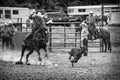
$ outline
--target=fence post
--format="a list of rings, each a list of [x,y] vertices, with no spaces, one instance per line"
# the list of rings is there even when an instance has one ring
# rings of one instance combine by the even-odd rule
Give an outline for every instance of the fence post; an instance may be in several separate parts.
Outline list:
[[[77,36],[76,27],[75,28],[75,47],[77,47],[76,41],[77,43]],[[75,22],[74,26],[76,26],[76,24]],[[77,25],[77,27],[78,27],[78,26]]]
[[[26,33],[28,29],[28,28],[27,24],[26,26]],[[24,23],[26,24],[28,23]]]
[[[47,25],[49,26],[49,52],[52,52],[52,31],[51,24]]]
[[[65,22],[64,25],[64,47],[66,47],[66,31]]]
[[[80,42],[80,48],[81,46],[81,29],[79,33],[80,34],[80,38],[79,36]]]
[[[22,33],[22,18],[20,18],[21,30]]]
[[[76,45],[77,41],[77,33],[75,31],[75,47],[77,47],[77,43]]]
[[[103,17],[104,15],[104,5],[102,3],[101,8],[102,20],[102,27],[104,27]],[[100,38],[101,45],[100,43],[100,52],[103,52],[103,42]]]
[[[104,5],[102,4],[101,8],[102,20],[102,28],[104,25],[103,19],[104,13]]]

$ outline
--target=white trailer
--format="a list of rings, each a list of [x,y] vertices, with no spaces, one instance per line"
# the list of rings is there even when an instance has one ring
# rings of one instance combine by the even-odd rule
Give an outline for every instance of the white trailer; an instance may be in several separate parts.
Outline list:
[[[0,7],[0,25],[4,24],[4,22],[8,22],[12,20],[15,24],[16,23],[19,22],[20,24],[20,22],[25,23],[26,23],[26,19],[28,19],[29,15],[33,12],[35,12],[35,9],[24,8],[14,7]]]
[[[91,5],[89,6],[72,6],[68,7],[68,15],[71,16],[81,16],[86,19],[87,16],[89,16],[90,12],[93,12],[94,17],[96,15],[102,15],[102,5]],[[104,15],[106,15],[110,17],[110,19],[109,23],[112,24],[120,24],[120,4],[116,5],[104,5]]]

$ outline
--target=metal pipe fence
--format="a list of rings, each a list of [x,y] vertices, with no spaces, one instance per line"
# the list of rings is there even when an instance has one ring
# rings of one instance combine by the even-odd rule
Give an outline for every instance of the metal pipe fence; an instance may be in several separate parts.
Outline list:
[[[65,23],[61,22],[56,22],[53,24],[63,24],[65,25],[59,26],[55,26],[52,24],[50,24],[46,27],[48,28],[49,36],[48,48],[50,52],[54,50],[55,49],[70,49],[72,48],[81,46],[81,37],[80,32],[76,32],[76,29],[80,27],[71,26],[73,27],[66,27],[65,24],[74,24],[79,23],[77,22],[63,22]],[[33,24],[29,24],[32,26],[28,27],[27,27],[26,23],[15,23],[17,24],[16,27],[16,31],[17,33],[21,32],[19,33],[24,32],[24,33],[27,32],[25,33],[31,32]],[[89,40],[88,42],[88,44],[89,42],[88,47],[95,47],[100,49],[98,50],[102,50],[99,48],[101,48],[100,44],[100,40],[98,41],[93,41],[93,42]],[[17,34],[17,37],[19,37],[19,34]],[[15,41],[21,43],[23,42]]]
[[[53,24],[50,24],[49,27],[49,51],[51,52],[55,49],[71,49],[72,48],[81,46],[81,36],[79,31],[79,33],[75,31],[77,28],[78,28],[80,27],[75,27],[75,26],[70,28],[66,27],[65,24],[75,24],[79,22],[67,22],[65,23],[65,22],[61,24],[64,24],[64,26],[56,26],[58,27],[53,26]],[[100,44],[100,40],[96,41],[90,41],[89,39],[88,44],[89,42],[88,47],[92,47],[99,48],[99,51],[101,50],[100,47],[101,48]],[[54,24],[60,24],[62,23],[60,22],[55,22]],[[54,36],[59,35],[56,37]],[[70,35],[69,37],[67,36]]]

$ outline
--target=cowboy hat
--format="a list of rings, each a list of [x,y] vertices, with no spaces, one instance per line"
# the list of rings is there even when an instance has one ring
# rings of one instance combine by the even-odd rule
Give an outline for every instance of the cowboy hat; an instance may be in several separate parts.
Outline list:
[[[10,21],[9,20],[8,24],[12,24],[14,22]]]
[[[93,13],[93,11],[90,11],[90,13]]]
[[[80,26],[82,27],[86,27],[87,29],[87,24],[84,22],[82,22]]]
[[[4,25],[8,25],[7,21],[6,23],[5,21]]]

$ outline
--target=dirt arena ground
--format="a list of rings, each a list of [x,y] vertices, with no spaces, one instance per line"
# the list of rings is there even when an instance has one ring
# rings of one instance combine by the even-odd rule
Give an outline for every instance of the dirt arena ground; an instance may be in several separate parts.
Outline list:
[[[120,78],[120,51],[120,47],[113,47],[113,51],[111,53],[109,52],[105,53],[95,52],[96,53],[89,52],[88,56],[86,57],[83,56],[75,66],[73,69],[71,66],[71,64],[69,60],[68,61],[69,54],[68,56],[67,52],[62,51],[54,52],[49,52],[49,60],[53,63],[58,65],[56,66],[50,67],[38,65],[34,62],[37,62],[37,57],[38,57],[36,52],[35,52],[29,57],[30,63],[35,63],[31,65],[14,65],[15,62],[19,60],[20,56],[20,51],[4,51],[6,52],[1,51],[0,56],[0,80],[119,80]],[[41,50],[41,55],[43,59],[44,53],[44,52],[45,51]],[[23,62],[25,60],[25,56],[24,58]]]

